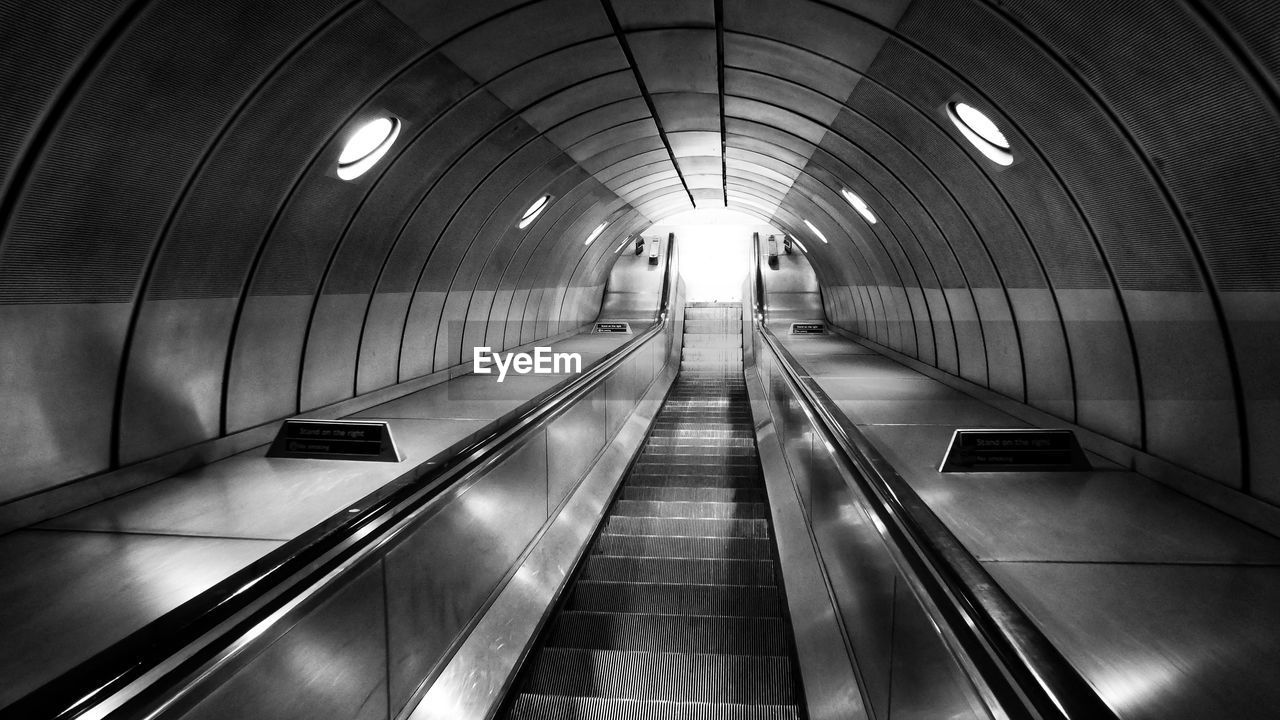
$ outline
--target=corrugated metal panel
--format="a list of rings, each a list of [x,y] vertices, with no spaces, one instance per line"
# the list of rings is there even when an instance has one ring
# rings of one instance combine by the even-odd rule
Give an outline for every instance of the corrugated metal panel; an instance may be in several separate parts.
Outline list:
[[[1133,150],[1083,89],[1039,50],[980,3],[959,3],[931,0],[914,5],[900,30],[944,59],[956,72],[991,98],[1004,116],[1015,119],[1067,186],[1106,252],[1121,287],[1128,289],[1171,289],[1195,291],[1202,288],[1183,234]],[[1012,171],[992,173],[994,181],[1006,190],[1044,257],[1049,274],[1060,288],[1106,286],[1105,272],[1074,210],[1065,206],[1041,161],[1027,152]],[[940,104],[963,86],[956,83],[947,92],[939,88],[930,107]],[[941,69],[926,75],[934,86],[943,81]]]
[[[1280,130],[1272,113],[1209,36],[1177,6],[1158,0],[1137,0],[1119,4],[1097,0],[1080,0],[1069,15],[1042,3],[1014,0],[1004,5],[1060,53],[1115,111],[1152,159],[1182,209],[1222,290],[1280,290],[1280,243],[1258,241],[1280,235],[1280,169],[1273,160],[1280,155]],[[1105,17],[1107,22],[1078,22],[1079,15]]]

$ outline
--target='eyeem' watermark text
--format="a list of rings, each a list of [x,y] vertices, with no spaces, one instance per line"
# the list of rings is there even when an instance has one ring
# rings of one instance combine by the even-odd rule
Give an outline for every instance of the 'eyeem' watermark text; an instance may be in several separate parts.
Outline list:
[[[579,353],[567,353],[553,352],[549,347],[535,347],[533,353],[509,353],[493,352],[490,347],[478,347],[474,349],[473,364],[473,374],[492,374],[491,365],[497,366],[499,383],[503,382],[508,372],[513,371],[518,374],[552,374],[581,373],[582,361]]]

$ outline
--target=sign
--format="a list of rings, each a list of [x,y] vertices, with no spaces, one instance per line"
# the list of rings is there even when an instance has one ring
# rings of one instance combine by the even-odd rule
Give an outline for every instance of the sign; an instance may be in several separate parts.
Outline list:
[[[594,333],[601,334],[610,334],[614,333],[627,334],[631,334],[632,331],[628,322],[596,322],[594,328]]]
[[[791,324],[790,334],[804,335],[805,334],[825,334],[825,324],[820,322],[796,322]]]
[[[985,430],[957,429],[953,434],[939,472],[1045,471],[1088,471],[1092,468],[1072,430],[1059,429],[991,429]]]
[[[346,420],[340,421],[291,419],[284,421],[266,457],[325,459],[394,462],[402,460],[386,421],[360,421]]]

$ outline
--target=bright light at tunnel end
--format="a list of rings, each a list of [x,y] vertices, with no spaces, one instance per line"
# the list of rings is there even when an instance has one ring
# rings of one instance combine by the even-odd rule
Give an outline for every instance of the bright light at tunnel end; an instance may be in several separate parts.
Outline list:
[[[1011,165],[1014,159],[1009,142],[999,128],[987,115],[965,103],[959,102],[952,102],[947,105],[947,115],[966,139],[986,157],[999,165],[1006,166]]]
[[[803,222],[811,232],[813,234],[824,244],[829,244],[827,239],[823,233],[807,219],[804,219]]]
[[[364,174],[384,156],[397,139],[401,129],[401,122],[395,117],[379,117],[365,123],[347,141],[338,159],[336,172],[339,178],[345,180],[352,180]]]

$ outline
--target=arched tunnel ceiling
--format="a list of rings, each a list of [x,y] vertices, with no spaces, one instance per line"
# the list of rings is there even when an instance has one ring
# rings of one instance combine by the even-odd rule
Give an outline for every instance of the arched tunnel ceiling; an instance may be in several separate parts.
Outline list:
[[[1271,374],[1279,264],[1278,16],[1271,4],[1236,0],[1137,0],[1130,2],[1015,0],[537,0],[528,2],[74,0],[0,5],[6,118],[0,140],[0,309],[14,339],[5,349],[7,399],[41,409],[46,440],[16,454],[14,497],[454,366],[480,341],[509,348],[592,315],[620,239],[694,206],[733,206],[801,238],[820,278],[829,318],[873,341],[1231,487],[1280,502],[1280,482],[1257,469],[1280,462],[1280,446],[1262,431],[1280,415]],[[387,115],[404,124],[389,154],[368,173],[347,183],[334,174],[341,146],[364,121]],[[997,166],[967,142],[946,111],[956,101],[989,115],[1008,139],[1015,162]],[[846,187],[865,199],[879,221],[870,225],[840,194]],[[527,230],[516,222],[541,194],[553,200]],[[152,414],[160,401],[179,408],[160,435]],[[583,241],[598,224],[609,223],[595,243]],[[487,325],[446,333],[463,320]]]

